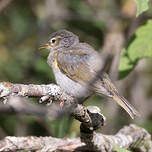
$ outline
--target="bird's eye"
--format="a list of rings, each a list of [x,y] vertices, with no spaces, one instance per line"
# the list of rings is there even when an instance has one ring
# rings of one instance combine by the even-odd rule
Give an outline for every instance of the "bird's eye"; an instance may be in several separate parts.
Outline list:
[[[51,42],[52,44],[56,43],[56,39],[52,39]]]
[[[51,47],[54,47],[58,45],[59,43],[59,39],[57,38],[52,38],[52,40],[51,38],[49,42],[48,42]]]

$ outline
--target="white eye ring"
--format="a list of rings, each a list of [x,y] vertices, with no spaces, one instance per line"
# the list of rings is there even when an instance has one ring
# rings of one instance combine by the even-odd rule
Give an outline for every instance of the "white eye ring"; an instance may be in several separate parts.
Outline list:
[[[56,39],[53,38],[51,41],[52,44],[56,43]]]

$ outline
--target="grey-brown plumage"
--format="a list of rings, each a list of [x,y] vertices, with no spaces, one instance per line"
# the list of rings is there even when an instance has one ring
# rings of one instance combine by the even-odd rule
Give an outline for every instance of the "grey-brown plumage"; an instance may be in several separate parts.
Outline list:
[[[130,105],[126,99],[120,95],[119,94],[116,88],[106,73],[103,72],[100,76],[97,77],[97,74],[100,70],[103,65],[102,66],[102,61],[100,55],[89,45],[85,43],[80,43],[78,38],[79,37],[74,34],[73,33],[66,30],[59,30],[51,35],[48,44],[40,48],[46,48],[50,50],[50,53],[48,57],[48,64],[52,67],[55,77],[57,84],[67,93],[77,98],[86,98],[95,93],[106,96],[113,99],[114,100],[127,111],[131,118],[135,118],[133,117],[139,113],[134,109],[132,105]],[[90,82],[94,82],[94,83],[90,85]],[[97,81],[92,81],[95,80]]]

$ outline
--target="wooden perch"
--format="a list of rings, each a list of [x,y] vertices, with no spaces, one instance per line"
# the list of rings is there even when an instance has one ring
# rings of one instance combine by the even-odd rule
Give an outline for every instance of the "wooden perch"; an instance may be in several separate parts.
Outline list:
[[[17,97],[39,97],[41,102],[48,100],[50,102],[59,103],[60,107],[62,105],[62,109],[71,113],[75,118],[81,122],[80,129],[80,138],[74,139],[61,139],[50,137],[6,137],[0,141],[0,151],[2,151],[33,150],[44,152],[49,151],[69,151],[67,152],[74,151],[95,151],[110,152],[115,151],[114,145],[118,145],[120,147],[130,149],[137,149],[143,152],[151,152],[152,150],[151,136],[146,130],[135,125],[127,126],[120,130],[117,134],[113,136],[100,134],[94,131],[98,129],[104,124],[105,118],[100,112],[100,108],[93,106],[86,107],[82,105],[77,103],[75,99],[64,92],[62,90],[60,87],[54,84],[42,85],[35,85],[31,84],[27,85],[21,84],[15,84],[7,82],[2,82],[0,85],[0,98],[4,99],[4,103],[8,103],[12,107],[19,113],[24,111],[24,107],[20,106],[26,101],[21,99]],[[14,106],[18,105],[18,107]]]

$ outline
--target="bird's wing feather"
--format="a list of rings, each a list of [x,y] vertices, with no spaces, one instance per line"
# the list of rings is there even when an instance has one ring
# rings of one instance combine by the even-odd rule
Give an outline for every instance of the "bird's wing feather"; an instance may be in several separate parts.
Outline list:
[[[68,77],[73,80],[80,83],[82,82],[86,83],[92,80],[93,79],[94,73],[91,69],[88,63],[89,57],[90,59],[90,54],[88,54],[81,50],[76,52],[69,50],[70,51],[60,52],[58,53],[56,57],[58,67],[62,73],[63,72]]]

